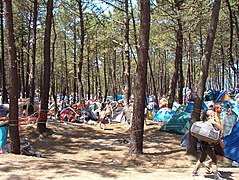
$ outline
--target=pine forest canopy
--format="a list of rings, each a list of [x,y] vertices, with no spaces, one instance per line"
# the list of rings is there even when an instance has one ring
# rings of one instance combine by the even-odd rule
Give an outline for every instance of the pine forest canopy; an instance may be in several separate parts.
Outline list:
[[[73,92],[80,92],[85,96],[89,95],[102,96],[121,94],[125,93],[125,85],[127,81],[127,70],[130,70],[131,95],[133,94],[137,64],[137,51],[139,35],[139,11],[138,2],[134,0],[124,0],[120,1],[114,0],[54,0],[51,34],[51,75],[50,79],[51,85],[50,93],[54,92],[69,95]],[[182,55],[182,75],[183,87],[194,88],[198,81],[204,48],[212,10],[213,0],[151,0],[151,22],[149,52],[150,57],[147,68],[147,94],[153,94],[157,93],[166,94],[170,91],[170,83],[173,73],[177,56],[177,46],[180,40],[178,33],[181,28],[182,51],[178,54]],[[45,19],[47,11],[45,1],[37,1],[37,11],[34,11],[34,1],[26,0],[13,0],[13,17],[16,45],[19,85],[18,83],[19,95],[29,98],[32,78],[34,78],[35,90],[42,90],[43,85],[44,55],[44,36],[46,25]],[[237,1],[230,0],[222,2],[216,36],[210,63],[208,80],[205,88],[220,90],[224,89],[229,90],[239,86],[238,80],[239,58],[239,27],[238,23],[239,13],[239,5]],[[8,69],[6,44],[3,38],[6,38],[5,27],[3,26],[1,42],[4,42],[2,50],[1,67],[1,88],[8,87],[10,72],[3,69]],[[34,15],[37,15],[36,28],[36,47],[34,51]],[[33,72],[34,56],[35,52],[35,69]],[[126,37],[128,28],[129,37],[128,42]],[[130,61],[130,68],[127,64],[127,57]],[[128,48],[129,58],[126,53]],[[178,84],[175,88],[182,87]],[[130,25],[127,26],[127,19]],[[3,25],[5,21],[3,16]]]

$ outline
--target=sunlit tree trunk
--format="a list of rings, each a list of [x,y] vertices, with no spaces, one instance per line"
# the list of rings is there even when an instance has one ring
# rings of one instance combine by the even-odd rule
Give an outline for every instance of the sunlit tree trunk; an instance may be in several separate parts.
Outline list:
[[[130,139],[131,137],[131,142],[129,152],[132,155],[138,155],[143,153],[143,143],[144,123],[144,112],[146,96],[146,91],[147,79],[145,78],[147,75],[147,63],[149,59],[148,51],[149,49],[149,44],[150,22],[150,0],[140,0],[140,32],[138,58],[138,63],[136,76],[135,87],[135,96],[134,107]]]

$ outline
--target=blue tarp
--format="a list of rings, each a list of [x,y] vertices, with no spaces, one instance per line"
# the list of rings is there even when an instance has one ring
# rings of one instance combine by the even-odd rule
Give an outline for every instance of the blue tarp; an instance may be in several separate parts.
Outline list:
[[[231,133],[227,136],[223,138],[224,143],[225,145],[224,149],[225,157],[226,157],[234,161],[235,161],[239,162],[239,121],[237,121],[237,122],[234,126]]]
[[[7,126],[4,126],[0,127],[0,148],[1,148],[6,144],[8,131],[8,127]]]

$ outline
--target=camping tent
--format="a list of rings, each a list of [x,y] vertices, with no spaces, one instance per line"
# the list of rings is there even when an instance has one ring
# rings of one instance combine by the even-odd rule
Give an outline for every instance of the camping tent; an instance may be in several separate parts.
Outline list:
[[[160,131],[164,131],[177,134],[185,134],[188,129],[189,129],[191,118],[191,114],[186,112],[179,112],[177,113],[176,113],[170,118],[168,122],[163,125],[160,129]]]
[[[225,157],[226,157],[234,161],[235,161],[239,162],[239,152],[238,154],[239,150],[239,121],[237,121],[237,122],[234,126],[231,133],[227,136],[223,138],[224,143],[225,145],[224,149]]]
[[[185,112],[191,113],[191,112],[194,107],[194,102],[189,102],[186,108]],[[208,110],[208,109],[207,105],[203,102],[202,103],[202,107],[204,110]]]
[[[77,114],[75,110],[73,108],[69,107],[68,107],[66,108],[60,112],[60,121],[63,121],[61,122],[66,121],[67,121],[70,115],[71,116],[75,117],[76,113]]]
[[[232,99],[230,97],[226,91],[222,91],[218,96],[216,100],[217,101],[228,100]]]
[[[175,112],[168,108],[163,108],[158,111],[157,112],[155,115],[153,120],[158,121],[168,121],[175,113]]]
[[[111,120],[112,120],[112,122],[124,123],[128,123],[126,118],[123,112],[123,108],[121,108],[119,109],[113,113],[113,116]]]
[[[218,96],[220,93],[220,91],[216,91],[211,89],[207,91],[206,90],[204,97],[205,101],[207,101],[216,100]]]
[[[124,99],[124,95],[118,94],[115,96],[117,97],[117,101],[122,100]]]
[[[181,146],[182,147],[188,147],[188,138],[189,134],[188,133],[190,132],[187,131],[183,136],[181,139],[181,144],[180,142]],[[197,139],[197,147],[199,150],[201,143],[199,142],[201,141]]]
[[[229,116],[227,115],[222,118],[223,130],[223,136],[226,136],[230,134],[237,120],[238,116],[234,113],[233,114]]]
[[[84,114],[85,112],[90,119],[95,121],[99,119],[98,118],[90,109],[84,109],[83,111],[82,109],[81,116],[85,115]]]

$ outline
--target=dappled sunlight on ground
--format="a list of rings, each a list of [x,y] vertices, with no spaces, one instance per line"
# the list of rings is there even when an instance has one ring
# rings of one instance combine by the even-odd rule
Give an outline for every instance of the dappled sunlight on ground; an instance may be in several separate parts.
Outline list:
[[[43,158],[20,155],[6,154],[8,155],[0,155],[0,167],[1,179],[96,179],[156,179],[210,179],[210,176],[206,176],[203,169],[201,171],[203,176],[192,178],[191,174],[193,167],[196,162],[197,158],[185,154],[186,150],[180,146],[181,136],[159,131],[161,124],[153,124],[145,126],[144,141],[144,154],[137,157],[132,157],[128,155],[130,143],[130,127],[126,124],[108,124],[106,130],[100,129],[99,125],[85,125],[68,124],[52,122],[48,122],[47,126],[48,131],[40,136],[36,131],[36,124],[25,125],[21,127],[20,131],[21,139],[28,138],[37,153],[45,154]],[[219,166],[223,169],[224,175],[231,179],[235,179],[239,177],[239,173],[237,168],[229,168],[231,161],[224,159]]]

